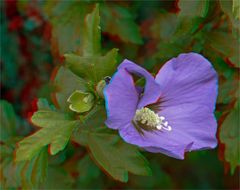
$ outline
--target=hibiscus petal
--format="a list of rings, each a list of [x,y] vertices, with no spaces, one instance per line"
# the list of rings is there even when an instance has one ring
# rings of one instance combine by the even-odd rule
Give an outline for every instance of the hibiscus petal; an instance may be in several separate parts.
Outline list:
[[[217,123],[214,115],[212,111],[206,106],[194,104],[180,104],[182,105],[173,106],[162,109],[159,113],[159,115],[164,116],[166,120],[172,128],[170,133],[175,131],[173,130],[177,130],[185,133],[185,136],[193,142],[193,144],[189,150],[197,150],[204,149],[215,148],[217,144],[216,134],[217,128]]]
[[[119,65],[118,69],[125,69],[129,72],[134,74],[139,75],[145,78],[146,82],[146,83],[143,96],[140,100],[138,104],[138,108],[141,108],[149,104],[155,103],[158,99],[160,95],[160,87],[155,81],[153,76],[147,71],[143,68],[130,61],[126,59]]]
[[[131,121],[135,114],[136,109],[138,101],[138,93],[136,90],[134,82],[132,77],[127,71],[123,69],[119,69],[115,74],[108,85],[107,86],[104,90],[104,94],[105,98],[108,120],[107,118],[106,124],[109,128],[118,129],[120,128]]]
[[[179,159],[184,159],[184,156],[185,152],[189,151],[189,150],[191,147],[193,143],[191,143],[187,145],[182,144],[177,146],[172,147],[168,147],[168,149],[159,148],[153,147],[145,147],[144,149],[150,152],[155,153],[162,153],[168,156]]]
[[[195,53],[189,53],[185,54],[180,54],[177,58],[173,58],[164,65],[159,72],[156,77],[156,82],[160,84],[162,93],[160,98],[162,103],[161,102],[161,107],[166,107],[178,105],[185,103],[191,103],[208,106],[212,111],[215,109],[215,105],[217,96],[217,73],[213,68],[210,62],[200,55]]]
[[[160,131],[148,132],[144,131],[144,135],[139,134],[139,133],[134,127],[132,124],[127,124],[124,129],[123,127],[119,132],[120,134],[123,139],[127,142],[138,146],[148,151],[158,153],[162,153],[175,158],[179,159],[183,159],[184,157],[184,153],[189,149],[186,149],[194,143],[190,139],[185,136],[184,132],[178,131],[180,130],[175,130],[173,134],[173,132]]]
[[[191,104],[183,104],[180,106],[176,106],[162,110],[159,113],[160,116],[164,116],[169,123],[172,128],[171,132],[163,129],[160,131],[148,132],[144,132],[144,135],[139,134],[132,124],[127,125],[120,130],[120,134],[125,141],[129,143],[137,145],[151,152],[159,152],[175,158],[182,159],[184,158],[184,153],[188,151],[203,149],[213,148],[217,145],[216,134],[216,128],[217,124],[213,114],[208,107],[204,106],[200,106]]]

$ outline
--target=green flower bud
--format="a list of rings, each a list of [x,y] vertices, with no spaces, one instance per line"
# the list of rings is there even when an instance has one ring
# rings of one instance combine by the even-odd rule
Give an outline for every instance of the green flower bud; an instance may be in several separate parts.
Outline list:
[[[94,98],[93,94],[76,90],[70,96],[67,101],[70,103],[69,108],[70,109],[75,112],[80,113],[88,111],[91,109],[94,103]]]
[[[102,98],[104,98],[103,89],[104,91],[104,89],[107,84],[105,80],[100,80],[102,81],[99,81],[96,87],[96,91],[98,95]]]

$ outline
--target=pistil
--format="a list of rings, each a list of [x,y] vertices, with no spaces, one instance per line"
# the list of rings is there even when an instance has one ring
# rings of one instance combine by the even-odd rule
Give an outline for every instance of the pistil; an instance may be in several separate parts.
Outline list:
[[[133,121],[134,125],[137,125],[139,131],[140,129],[140,128],[144,130],[150,131],[155,130],[163,130],[171,131],[172,129],[172,128],[168,123],[168,121],[165,121],[165,117],[164,116],[160,116],[156,113],[150,109],[146,107],[143,108],[139,109],[138,109],[135,114]],[[142,133],[141,130],[140,132]]]

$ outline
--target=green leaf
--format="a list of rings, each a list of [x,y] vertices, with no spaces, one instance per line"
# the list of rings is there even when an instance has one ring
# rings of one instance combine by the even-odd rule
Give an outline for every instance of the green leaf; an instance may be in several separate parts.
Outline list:
[[[236,38],[231,34],[222,32],[212,32],[207,35],[207,44],[211,46],[213,49],[231,60],[236,67],[240,67],[240,62],[238,48],[240,44]]]
[[[67,65],[70,69],[73,72],[77,75],[82,77],[83,78],[88,80],[92,80],[97,83],[101,80],[106,76],[112,75],[116,68],[117,60],[116,62],[117,56],[117,49],[112,49],[112,50],[108,52],[105,56],[97,56],[83,57],[73,54],[64,54]]]
[[[240,20],[238,19],[237,18],[237,6],[236,2],[233,2],[236,0],[231,1],[231,0],[228,1],[224,0],[220,0],[220,5],[223,11],[228,17],[230,21],[231,25],[233,25],[233,28],[236,28],[238,31],[239,33],[240,25]],[[239,16],[239,11],[238,14]]]
[[[78,170],[80,174],[78,177],[77,181],[80,187],[77,187],[82,189],[83,188],[85,189],[90,187],[92,188],[96,188],[96,183],[93,184],[92,181],[98,180],[101,172],[100,170],[94,163],[91,159],[89,155],[87,155],[79,161],[77,165],[77,170]],[[97,185],[99,185],[98,183]]]
[[[14,158],[14,151],[16,142],[20,139],[18,138],[8,138],[5,142],[0,144],[0,153],[1,157],[0,166],[0,188],[4,189],[13,188],[18,188],[20,185],[20,180],[16,175],[16,167],[13,160]]]
[[[57,103],[60,108],[65,111],[69,111],[69,105],[67,102],[67,100],[72,93],[76,90],[79,90],[85,92],[87,88],[86,87],[86,83],[84,80],[73,73],[68,69],[64,67],[60,67],[57,71],[57,73],[53,81],[56,88],[56,92],[55,95]]]
[[[45,180],[47,176],[48,166],[48,155],[46,147],[45,149],[42,149],[38,154],[34,156],[31,160],[27,161],[18,162],[16,165],[16,174],[21,180],[21,186],[23,189],[27,189],[38,188]]]
[[[92,13],[87,15],[86,17],[84,30],[83,43],[83,55],[86,56],[100,55],[101,51],[101,38],[100,25],[99,6],[98,3]]]
[[[14,163],[14,151],[16,142],[20,140],[20,139],[16,137],[16,125],[17,123],[15,114],[12,106],[8,102],[1,100],[0,104],[1,108],[1,112],[0,116],[1,118],[1,141],[5,141],[3,145],[1,143],[0,148],[1,162],[0,167],[1,177],[0,181],[5,188],[17,188],[21,186],[22,188],[29,189],[37,186],[44,180],[46,176],[47,164],[47,153],[46,149],[44,154],[43,149],[39,154],[35,155],[33,159],[29,161],[25,161]]]
[[[167,41],[171,40],[172,36],[175,32],[177,27],[178,22],[177,17],[177,15],[172,13],[160,13],[156,19],[155,19],[153,24],[151,27],[152,37],[153,35],[154,39],[160,39],[163,41]]]
[[[82,46],[83,48],[83,55],[81,56],[72,53],[64,54],[67,67],[69,67],[72,72],[81,77],[89,81],[96,83],[103,79],[105,76],[112,75],[115,70],[116,66],[117,53],[118,49],[113,49],[104,55],[106,56],[101,56],[101,48],[100,44],[101,40],[100,33],[100,29],[99,22],[100,24],[99,10],[99,6],[97,5],[93,12],[86,16],[86,21],[84,27],[84,38]]]
[[[89,128],[97,128],[103,126],[104,126],[107,116],[106,115],[106,111],[105,107],[101,104],[97,104],[88,114],[84,116],[85,120],[83,123],[83,125]]]
[[[108,6],[107,4],[100,4],[102,5],[100,10],[101,10],[102,25],[103,31],[104,31],[114,36],[118,36],[121,40],[125,42],[129,42],[137,44],[142,44],[143,42],[140,33],[138,25],[134,22],[134,19],[129,10],[116,4],[112,4]]]
[[[74,91],[68,99],[68,102],[71,103],[69,107],[71,110],[76,112],[79,113],[85,112],[90,110],[92,107],[94,103],[94,97],[91,93],[87,93],[77,90],[75,91]]]
[[[150,175],[151,173],[147,160],[142,156],[138,150],[138,148],[132,145],[128,144],[121,140],[121,139],[118,135],[113,133],[113,131],[106,128],[96,128],[98,129],[90,130],[80,131],[72,138],[75,142],[79,143],[79,139],[83,138],[87,138],[87,146],[89,149],[92,156],[98,165],[111,176],[116,180],[123,182],[128,182],[128,172],[139,175]],[[81,139],[80,142],[81,144]]]
[[[233,0],[232,8],[233,14],[236,19],[240,19],[240,1],[238,0]]]
[[[84,129],[89,129],[85,131],[86,130],[83,130],[83,134],[79,139],[79,134],[77,129],[77,132],[73,132],[71,139],[72,140],[82,145],[87,146],[88,140],[88,136],[86,135],[89,131],[88,130],[95,130],[96,129],[105,125],[106,117],[106,111],[104,106],[100,104],[101,105],[97,104],[92,109],[92,110],[85,115],[84,116],[84,120],[82,124],[81,122],[82,127],[86,128]]]
[[[82,53],[82,46],[83,40],[81,37],[83,34],[84,16],[90,11],[92,6],[86,2],[74,1],[47,1],[43,2],[43,11],[48,17],[49,20],[52,25],[52,33],[51,38],[52,52],[55,54],[60,54],[61,55],[65,53],[70,52]]]
[[[180,9],[181,9],[177,17],[177,21],[176,26],[173,27],[176,28],[176,29],[172,36],[170,40],[173,45],[182,46],[183,50],[183,51],[187,51],[184,49],[188,49],[193,47],[187,47],[192,45],[191,44],[195,33],[201,28],[201,23],[202,25],[205,20],[206,15],[207,17],[209,6],[209,0],[198,0],[194,1],[180,0],[178,4]],[[199,42],[198,38],[196,41]]]
[[[9,188],[20,189],[18,188],[24,189],[28,189],[39,188],[39,186],[46,178],[47,171],[48,167],[48,160],[47,149],[44,149],[36,155],[34,156],[32,160],[27,161],[23,161],[15,163],[14,160],[14,155],[15,147],[16,143],[21,139],[18,138],[11,138],[6,141],[4,145],[0,145],[1,155],[0,170],[1,176],[0,181],[5,189],[11,189]]]
[[[236,86],[238,85],[238,81],[234,80],[228,80],[223,83],[220,83],[219,86],[221,90],[219,92],[217,102],[220,103],[228,104],[229,103],[235,98],[234,95],[234,94],[236,91]]]
[[[16,117],[15,113],[11,104],[4,100],[0,100],[0,132],[0,141],[5,141],[10,138],[16,136]]]
[[[71,187],[74,181],[72,177],[66,171],[60,167],[49,167],[48,174],[48,176],[45,182],[42,186],[41,189],[48,189],[46,190],[54,189],[52,190],[61,189],[72,189]]]
[[[213,48],[209,47],[205,47],[204,52],[203,50],[203,55],[205,56],[212,62],[214,67],[219,74],[223,76],[227,80],[232,80],[234,79],[234,75],[237,74],[236,71],[236,69],[230,66],[223,58],[219,56],[219,52],[214,51]],[[221,81],[220,82],[221,84]]]
[[[180,16],[197,17],[195,16],[202,17],[206,17],[207,13],[208,13],[209,5],[209,0],[197,0],[193,1],[185,0],[180,0],[178,4],[178,5],[180,9]]]
[[[19,142],[19,146],[16,152],[16,161],[29,160],[46,146],[50,145],[49,152],[53,155],[64,149],[68,142],[71,135],[72,131],[77,125],[78,121],[72,119],[66,114],[54,111],[46,110],[42,110],[35,112],[32,118],[32,123],[38,126],[43,128],[36,132],[32,135],[23,139],[23,140]]]
[[[231,173],[233,174],[236,167],[240,165],[240,163],[239,146],[240,146],[239,139],[240,134],[239,129],[239,119],[240,113],[239,109],[240,105],[240,101],[238,100],[235,105],[235,108],[232,110],[223,123],[221,127],[220,134],[220,138],[221,142],[223,142],[225,146],[224,154],[225,158],[226,161],[230,163],[231,169]]]
[[[99,6],[97,5],[93,11],[85,17],[86,21],[84,25],[84,29],[83,42],[82,46],[83,48],[83,52],[82,56],[72,53],[64,54],[65,58],[66,64],[70,69],[74,73],[79,76],[89,81],[93,81],[95,84],[102,80],[105,76],[110,75],[115,71],[116,65],[117,53],[118,49],[113,49],[104,55],[106,56],[101,56],[101,48],[100,44],[101,40],[100,31],[100,25]]]

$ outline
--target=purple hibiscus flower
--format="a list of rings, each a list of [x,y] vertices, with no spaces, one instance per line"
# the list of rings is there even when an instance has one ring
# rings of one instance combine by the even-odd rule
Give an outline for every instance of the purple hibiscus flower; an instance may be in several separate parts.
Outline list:
[[[217,145],[216,134],[217,124],[214,116],[214,112],[217,95],[217,75],[210,62],[200,55],[195,53],[189,53],[185,54],[180,54],[177,58],[173,58],[164,65],[158,73],[155,78],[144,69],[128,60],[123,60],[113,78],[104,90],[104,94],[106,101],[107,117],[106,125],[110,128],[118,130],[122,138],[127,142],[141,147],[150,152],[159,152],[178,159],[183,159],[185,152],[196,150],[213,148]],[[134,84],[133,75],[137,75],[145,78],[146,83],[144,89],[140,90],[141,89]]]

